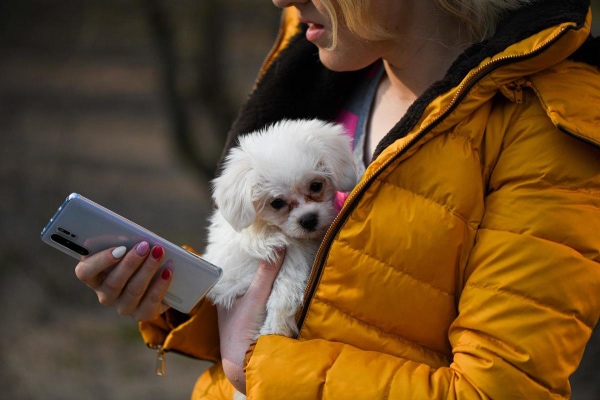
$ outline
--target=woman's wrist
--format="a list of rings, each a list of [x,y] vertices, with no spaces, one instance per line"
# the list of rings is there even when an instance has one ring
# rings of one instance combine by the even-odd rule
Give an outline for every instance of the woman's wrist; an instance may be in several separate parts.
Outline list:
[[[245,394],[246,392],[246,380],[244,371],[244,367],[226,359],[222,359],[222,364],[223,370],[226,376],[235,388],[238,391]]]

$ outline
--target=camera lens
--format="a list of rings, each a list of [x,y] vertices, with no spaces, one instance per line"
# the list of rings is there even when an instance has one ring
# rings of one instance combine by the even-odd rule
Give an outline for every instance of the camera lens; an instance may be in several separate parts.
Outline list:
[[[57,234],[53,234],[52,236],[51,234],[51,239],[55,242],[79,254],[84,256],[89,255],[89,251],[83,247],[62,236]]]

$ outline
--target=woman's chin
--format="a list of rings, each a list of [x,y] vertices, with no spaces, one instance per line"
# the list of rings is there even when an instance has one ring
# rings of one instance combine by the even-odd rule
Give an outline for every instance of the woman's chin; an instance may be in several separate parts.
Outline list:
[[[334,49],[324,49],[319,47],[319,57],[322,64],[328,69],[337,72],[343,72],[356,71],[365,68],[377,60],[368,61],[362,60],[360,58],[349,55],[342,54]]]

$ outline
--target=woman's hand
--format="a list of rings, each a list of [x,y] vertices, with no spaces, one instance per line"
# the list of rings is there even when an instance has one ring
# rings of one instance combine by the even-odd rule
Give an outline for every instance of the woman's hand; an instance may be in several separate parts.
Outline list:
[[[124,246],[109,249],[95,254],[82,260],[75,268],[76,277],[97,293],[99,302],[106,306],[113,306],[119,314],[131,316],[139,321],[149,320],[159,315],[168,309],[162,302],[171,280],[172,272],[165,268],[157,278],[152,278],[160,266],[164,255],[164,250],[158,246],[150,248],[148,242],[142,241],[127,253]]]
[[[254,278],[249,288],[245,294],[237,299],[231,309],[227,310],[222,307],[218,306],[218,315],[220,338],[220,345],[223,369],[227,377],[237,390],[242,393],[246,393],[246,381],[243,369],[246,352],[251,344],[255,341],[265,320],[266,314],[266,304],[271,292],[274,281],[281,267],[285,254],[285,248],[277,252],[277,258],[272,264],[265,261],[260,262]]]

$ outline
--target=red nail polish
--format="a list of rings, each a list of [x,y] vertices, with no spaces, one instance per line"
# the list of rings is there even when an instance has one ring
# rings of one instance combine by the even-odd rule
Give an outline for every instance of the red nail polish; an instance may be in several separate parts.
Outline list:
[[[153,258],[157,259],[157,260],[161,258],[163,256],[164,252],[163,248],[159,246],[155,246],[157,247],[154,247],[151,253]]]
[[[171,270],[170,270],[166,268],[162,271],[161,276],[161,278],[166,281],[167,280],[169,280],[171,276]]]

